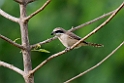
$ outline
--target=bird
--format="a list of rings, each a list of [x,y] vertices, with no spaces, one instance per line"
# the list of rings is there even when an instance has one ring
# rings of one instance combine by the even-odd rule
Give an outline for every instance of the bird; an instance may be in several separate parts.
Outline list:
[[[58,36],[57,37],[60,41],[66,48],[70,48],[72,46],[77,42],[82,39],[81,38],[81,37],[78,36],[72,32],[64,29],[60,27],[58,27],[54,29],[53,30],[51,34],[52,35]],[[89,46],[97,47],[101,47],[105,46],[101,44],[92,43],[84,41],[83,41],[74,48],[78,48],[82,46]]]

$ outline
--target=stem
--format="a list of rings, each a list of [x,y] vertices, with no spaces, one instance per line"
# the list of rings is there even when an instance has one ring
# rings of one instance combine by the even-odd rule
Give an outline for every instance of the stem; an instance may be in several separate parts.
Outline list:
[[[18,73],[23,76],[23,71],[20,69],[6,62],[0,60],[0,66],[2,66],[12,70]]]
[[[4,40],[13,45],[21,49],[24,49],[23,46],[22,46],[19,44],[6,37],[0,34],[0,38]]]
[[[47,0],[43,5],[42,7],[41,7],[33,13],[29,15],[26,19],[27,20],[31,19],[31,18],[40,12],[49,4],[51,0]]]
[[[109,12],[98,17],[92,20],[82,24],[70,29],[69,31],[73,32],[74,31],[83,27],[91,24],[99,20],[108,16],[112,14],[115,10],[110,12]]]
[[[19,21],[19,19],[11,15],[10,15],[1,9],[0,10],[0,15],[1,15],[6,18],[14,22],[18,23]]]
[[[26,5],[24,4],[20,4],[20,23],[19,21],[20,25],[21,33],[22,42],[22,46],[26,48],[23,50],[22,51],[23,57],[24,69],[24,73],[25,73],[23,77],[24,77],[26,83],[34,83],[34,77],[32,74],[29,78],[28,74],[30,70],[31,72],[32,68],[31,60],[30,53],[30,46],[28,36],[28,22],[24,20],[26,17]]]

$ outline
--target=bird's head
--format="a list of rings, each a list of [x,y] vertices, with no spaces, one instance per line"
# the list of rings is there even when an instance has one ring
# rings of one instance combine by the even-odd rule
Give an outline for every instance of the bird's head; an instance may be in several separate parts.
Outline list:
[[[51,34],[52,35],[58,36],[59,37],[66,32],[66,30],[62,28],[58,27],[59,28],[55,28]]]

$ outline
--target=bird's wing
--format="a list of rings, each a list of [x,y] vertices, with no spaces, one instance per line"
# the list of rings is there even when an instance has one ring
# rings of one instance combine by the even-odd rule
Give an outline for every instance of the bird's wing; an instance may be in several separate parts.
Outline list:
[[[66,34],[68,34],[71,39],[74,38],[72,39],[80,40],[82,38],[69,31],[67,31]]]
[[[68,34],[71,39],[81,40],[80,39],[82,38],[73,33],[69,31],[67,31],[66,34]],[[88,44],[87,42],[83,41],[82,40],[83,43]]]

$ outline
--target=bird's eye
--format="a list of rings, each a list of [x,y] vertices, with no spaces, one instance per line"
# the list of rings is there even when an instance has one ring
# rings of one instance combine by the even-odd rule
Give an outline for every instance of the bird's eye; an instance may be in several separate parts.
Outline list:
[[[61,30],[57,30],[57,31],[54,32],[56,33],[65,33]]]

